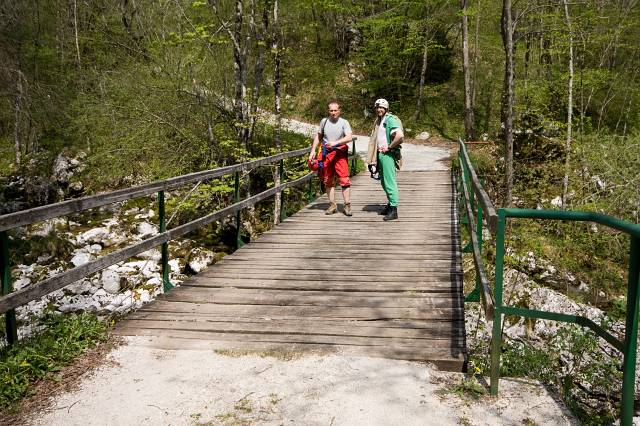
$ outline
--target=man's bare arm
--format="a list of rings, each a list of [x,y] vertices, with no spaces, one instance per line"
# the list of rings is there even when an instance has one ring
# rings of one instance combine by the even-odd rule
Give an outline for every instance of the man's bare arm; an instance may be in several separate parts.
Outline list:
[[[404,136],[402,130],[398,129],[393,129],[392,132],[392,140],[390,144],[389,145],[389,149],[392,149],[396,147],[402,143]]]

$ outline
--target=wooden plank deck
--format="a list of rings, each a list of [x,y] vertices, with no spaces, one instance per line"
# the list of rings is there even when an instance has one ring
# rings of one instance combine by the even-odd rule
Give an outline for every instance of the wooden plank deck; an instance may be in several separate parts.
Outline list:
[[[266,351],[317,351],[433,362],[441,368],[460,372],[466,359],[461,260],[458,226],[449,171],[399,172],[400,197],[399,220],[385,223],[377,213],[387,203],[379,183],[362,174],[353,178],[352,200],[353,218],[340,213],[326,217],[323,211],[328,205],[327,197],[322,197],[259,238],[131,315],[116,328],[121,335],[148,336],[140,343],[165,348],[203,348]]]

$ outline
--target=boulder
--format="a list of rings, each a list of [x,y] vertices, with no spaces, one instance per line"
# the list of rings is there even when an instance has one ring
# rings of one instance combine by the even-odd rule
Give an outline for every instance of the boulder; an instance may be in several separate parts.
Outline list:
[[[79,252],[75,254],[71,260],[71,263],[76,267],[77,267],[81,266],[90,262],[92,257],[90,253],[83,252]]]
[[[108,229],[103,227],[95,228],[87,231],[78,236],[75,240],[80,244],[99,244],[103,243],[110,237],[110,233]]]
[[[108,293],[113,294],[117,294],[120,290],[120,284],[121,278],[118,272],[111,270],[107,269],[102,272],[101,279],[101,285],[104,290]]]
[[[430,138],[430,134],[427,132],[420,132],[416,137],[417,140],[427,140]]]
[[[137,232],[140,238],[144,238],[158,234],[158,228],[154,225],[151,224],[147,222],[141,222],[137,227]]]

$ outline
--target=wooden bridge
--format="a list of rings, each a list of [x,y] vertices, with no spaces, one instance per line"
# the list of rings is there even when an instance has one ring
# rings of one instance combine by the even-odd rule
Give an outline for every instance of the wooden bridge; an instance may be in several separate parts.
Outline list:
[[[433,362],[441,368],[459,371],[464,367],[466,354],[459,233],[453,185],[449,171],[400,172],[398,176],[401,200],[399,221],[383,222],[378,214],[386,202],[379,182],[361,174],[353,179],[352,199],[353,217],[347,217],[340,212],[327,217],[323,210],[329,205],[326,197],[320,198],[257,239],[133,314],[116,328],[119,334],[146,337],[136,340],[141,344],[164,348],[208,348],[224,350],[273,351],[315,351]]]

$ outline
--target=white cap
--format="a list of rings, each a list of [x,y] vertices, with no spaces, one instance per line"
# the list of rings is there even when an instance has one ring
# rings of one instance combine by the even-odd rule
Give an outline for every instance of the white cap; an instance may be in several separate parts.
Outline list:
[[[378,99],[375,102],[374,108],[377,107],[382,107],[388,110],[389,108],[389,104],[387,100],[382,98]]]

